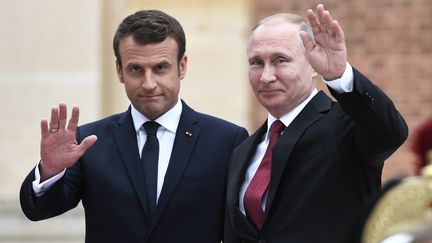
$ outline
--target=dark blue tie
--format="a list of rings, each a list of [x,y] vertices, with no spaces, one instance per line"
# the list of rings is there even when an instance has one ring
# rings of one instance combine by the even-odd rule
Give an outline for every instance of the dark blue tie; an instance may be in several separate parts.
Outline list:
[[[146,185],[148,198],[149,213],[151,216],[156,207],[157,189],[158,162],[159,147],[159,143],[156,135],[158,128],[160,125],[153,121],[149,121],[142,124],[147,134],[147,139],[142,151],[141,160],[143,164],[145,181]]]

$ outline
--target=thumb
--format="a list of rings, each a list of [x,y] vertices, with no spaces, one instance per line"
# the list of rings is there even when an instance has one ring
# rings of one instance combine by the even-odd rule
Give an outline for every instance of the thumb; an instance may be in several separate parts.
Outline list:
[[[313,39],[308,33],[304,31],[300,31],[300,33],[299,34],[304,47],[306,52],[306,54],[308,57],[313,50],[315,46],[315,43]]]
[[[82,141],[79,146],[79,150],[83,153],[93,145],[97,140],[97,136],[95,135],[91,135],[87,137],[83,140]]]

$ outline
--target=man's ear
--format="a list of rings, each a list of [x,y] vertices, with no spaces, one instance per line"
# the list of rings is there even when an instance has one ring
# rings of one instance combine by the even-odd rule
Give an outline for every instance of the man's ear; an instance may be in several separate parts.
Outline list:
[[[184,79],[185,76],[187,71],[187,56],[185,55],[181,58],[183,59],[180,59],[178,67],[179,67],[179,75],[180,79]]]
[[[121,68],[120,63],[119,65],[118,61],[114,62],[116,63],[116,70],[117,76],[120,82],[123,83],[124,83],[124,81]]]

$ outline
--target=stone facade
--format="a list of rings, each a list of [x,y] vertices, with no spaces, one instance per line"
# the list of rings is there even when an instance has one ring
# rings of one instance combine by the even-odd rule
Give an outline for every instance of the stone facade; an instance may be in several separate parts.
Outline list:
[[[18,195],[21,182],[39,158],[40,118],[49,118],[51,106],[55,106],[61,101],[65,101],[71,109],[73,104],[80,107],[80,124],[99,119],[107,115],[124,111],[129,105],[123,86],[118,82],[115,72],[114,57],[112,49],[112,39],[117,26],[123,18],[139,9],[158,8],[177,18],[185,29],[187,41],[188,73],[182,83],[181,97],[196,110],[215,115],[249,128],[248,114],[249,110],[249,87],[246,74],[245,37],[248,27],[248,8],[246,0],[233,1],[179,0],[140,1],[128,0],[83,0],[67,1],[45,0],[40,1],[18,0],[3,4],[0,10],[0,51],[2,55],[0,62],[0,100],[3,110],[3,119],[0,119],[0,170],[3,174],[0,178],[0,242],[56,242],[67,243],[84,242],[84,220],[81,206],[59,217],[35,223],[26,219],[19,208]]]

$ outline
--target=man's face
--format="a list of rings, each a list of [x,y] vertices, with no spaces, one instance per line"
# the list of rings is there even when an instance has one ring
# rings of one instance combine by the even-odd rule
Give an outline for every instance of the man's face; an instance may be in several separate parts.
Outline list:
[[[120,82],[124,83],[125,88],[128,98],[137,110],[148,118],[153,120],[162,115],[174,106],[178,100],[180,85],[180,81],[185,77],[187,62],[187,57],[185,56],[178,62],[177,60],[178,46],[175,40],[169,37],[160,43],[141,45],[136,42],[132,36],[127,36],[120,41],[119,46],[119,51],[122,67],[117,64],[117,74]]]
[[[314,78],[316,74],[305,57],[305,51],[301,43],[298,26],[290,23],[281,23],[273,26],[265,25],[259,26],[253,33],[251,37],[248,50],[249,72],[249,80],[256,97],[263,106],[274,116],[278,118],[290,111],[309,96],[314,87]]]

